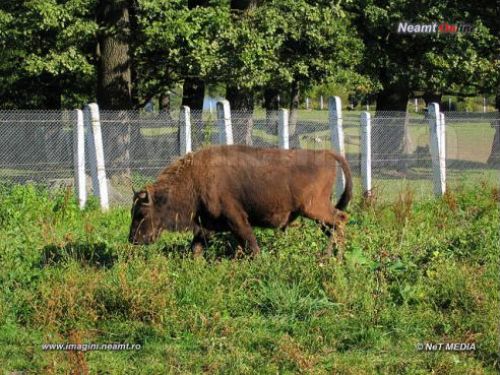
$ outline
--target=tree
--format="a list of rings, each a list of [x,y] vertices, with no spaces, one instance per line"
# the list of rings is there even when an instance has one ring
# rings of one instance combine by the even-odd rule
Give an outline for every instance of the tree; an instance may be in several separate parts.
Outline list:
[[[253,115],[254,105],[254,88],[241,86],[232,82],[228,82],[226,90],[226,99],[230,102],[232,110],[234,114],[232,117],[233,135],[237,143],[243,142],[248,145],[252,144]],[[232,15],[233,26],[237,28],[245,26],[247,16],[251,18],[251,14],[258,5],[259,0],[230,0],[230,8]]]
[[[278,71],[273,76],[278,78],[287,85],[287,94],[290,112],[290,133],[293,145],[298,146],[298,135],[296,131],[298,108],[300,100],[300,92],[311,88],[316,85],[336,82],[351,83],[362,79],[353,70],[361,61],[363,49],[361,42],[351,31],[349,27],[349,21],[346,15],[337,4],[327,1],[277,1],[276,5],[281,12],[286,15],[288,25],[285,30],[283,43],[279,51],[280,66]]]
[[[374,132],[373,152],[378,160],[401,160],[410,147],[406,129],[407,122],[406,107],[410,93],[415,92],[422,92],[426,101],[439,100],[442,94],[455,83],[465,85],[481,85],[485,72],[490,70],[490,63],[482,51],[484,43],[491,39],[491,35],[480,26],[481,22],[472,9],[477,4],[464,4],[451,0],[431,4],[419,2],[403,1],[395,2],[384,0],[365,0],[347,4],[346,9],[354,15],[354,23],[367,48],[362,72],[368,75],[381,86],[377,96],[377,117],[381,121],[375,121],[374,126],[379,128]],[[428,23],[455,20],[474,23],[478,30],[472,34],[454,35],[445,35],[436,33],[417,35],[401,34],[397,32],[398,23],[407,20],[411,20],[416,23]],[[385,111],[398,111],[400,114],[392,114],[389,119],[383,119]],[[405,167],[397,161],[394,165]]]
[[[203,103],[205,94],[205,83],[204,78],[196,75],[189,75],[184,78],[182,105],[189,106],[193,110],[198,111],[202,111],[203,107]],[[205,8],[210,5],[208,0],[188,0],[188,9],[192,10],[196,8]],[[199,116],[198,120],[201,120],[201,116]]]
[[[129,0],[99,0],[96,17],[100,30],[98,34],[98,75],[97,98],[99,104],[102,109],[113,110],[132,109],[131,57],[129,52],[130,48],[130,38],[131,32],[130,28],[129,5]]]
[[[0,47],[3,51],[0,55],[0,108],[32,108],[45,109],[72,108],[82,105],[92,97],[95,80],[95,71],[93,57],[93,39],[97,26],[93,18],[95,0],[53,1],[49,0],[29,1],[5,0],[0,3]]]
[[[136,51],[139,90],[145,98],[151,98],[157,95],[162,95],[179,83],[183,83],[183,93],[182,104],[190,107],[192,111],[191,116],[193,127],[193,148],[196,149],[203,141],[203,121],[201,113],[206,86],[212,82],[216,82],[218,78],[213,70],[221,64],[218,36],[228,23],[229,17],[229,10],[226,2],[218,1],[149,0],[141,0],[138,19],[141,36],[141,42]]]
[[[97,26],[92,18],[93,10],[93,1],[81,0],[58,2],[48,0],[30,1],[5,0],[0,3],[0,83],[0,108],[20,108],[55,109],[79,106],[91,97],[95,81],[92,54],[92,38]],[[20,135],[30,146],[32,151],[27,153],[21,148],[13,146],[10,152],[2,153],[1,159],[39,162],[44,159],[52,162],[59,159],[63,153],[63,143],[59,141],[64,136],[62,128],[46,123],[43,128],[35,127],[30,123],[17,128],[14,123],[6,135],[7,142],[13,145],[18,144]],[[61,112],[61,122],[66,120]],[[12,134],[11,140],[7,134]]]
[[[299,147],[298,134],[296,129],[301,91],[308,90],[317,85],[328,83],[339,82],[350,84],[364,79],[353,70],[361,61],[363,50],[362,42],[350,30],[348,17],[337,4],[329,1],[290,1],[272,1],[274,12],[280,16],[274,18],[276,27],[280,34],[279,42],[276,52],[276,64],[270,67],[272,77],[267,86],[268,92],[273,92],[281,91],[287,100],[290,111],[290,131],[292,147]]]
[[[99,30],[97,37],[98,76],[97,99],[100,108],[104,110],[122,110],[118,115],[120,121],[106,123],[103,127],[103,133],[106,140],[105,145],[105,158],[107,162],[109,174],[130,174],[130,160],[131,126],[127,110],[132,109],[131,57],[129,52],[131,40],[129,9],[130,5],[129,0],[99,0],[96,14]],[[103,114],[103,120],[112,120]],[[136,126],[135,134],[140,135],[139,130]],[[116,114],[112,114],[112,119],[116,120]]]

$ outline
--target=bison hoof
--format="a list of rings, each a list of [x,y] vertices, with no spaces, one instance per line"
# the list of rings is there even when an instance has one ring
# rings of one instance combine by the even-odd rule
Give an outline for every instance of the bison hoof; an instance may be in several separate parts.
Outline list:
[[[199,244],[195,244],[197,245],[192,246],[193,257],[196,258],[202,257],[203,253],[203,246]]]
[[[254,248],[251,253],[251,255],[253,258],[259,256],[261,252],[260,248],[256,247],[258,248]]]

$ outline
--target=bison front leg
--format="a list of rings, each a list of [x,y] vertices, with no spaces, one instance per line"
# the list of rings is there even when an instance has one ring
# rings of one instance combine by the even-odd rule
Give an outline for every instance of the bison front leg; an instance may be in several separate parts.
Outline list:
[[[247,217],[246,213],[240,209],[233,208],[226,213],[226,217],[228,221],[228,225],[232,233],[236,238],[243,249],[248,247],[251,252],[252,256],[256,256],[260,253],[260,249],[257,243],[257,241]]]
[[[194,236],[192,241],[191,244],[191,249],[195,258],[196,257],[202,256],[203,252],[203,250],[208,244],[210,239],[211,233],[203,228],[199,227],[196,227],[193,232]]]

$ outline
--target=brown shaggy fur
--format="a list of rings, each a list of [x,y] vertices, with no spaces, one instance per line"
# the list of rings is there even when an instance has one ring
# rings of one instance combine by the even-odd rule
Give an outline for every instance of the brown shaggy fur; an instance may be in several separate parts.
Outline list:
[[[325,233],[330,235],[338,224],[346,221],[347,216],[343,212],[352,197],[352,181],[350,169],[344,158],[329,150],[288,150],[256,148],[244,146],[214,146],[190,154],[168,166],[159,176],[156,182],[135,195],[132,210],[132,221],[129,238],[132,243],[150,243],[156,240],[163,230],[194,230],[192,248],[197,254],[201,251],[211,232],[229,231],[233,233],[242,247],[248,246],[254,254],[260,251],[251,226],[284,228],[300,215],[310,218],[322,224]],[[337,162],[342,167],[346,180],[345,190],[335,208],[331,203],[331,192],[335,181]]]

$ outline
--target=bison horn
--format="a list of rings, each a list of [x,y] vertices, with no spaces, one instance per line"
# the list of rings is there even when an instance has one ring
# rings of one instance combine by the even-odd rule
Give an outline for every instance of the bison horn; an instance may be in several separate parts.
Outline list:
[[[124,175],[124,178],[128,180],[130,183],[130,185],[132,189],[134,195],[137,194],[137,191],[134,189],[133,182],[132,178],[128,175]]]

